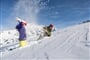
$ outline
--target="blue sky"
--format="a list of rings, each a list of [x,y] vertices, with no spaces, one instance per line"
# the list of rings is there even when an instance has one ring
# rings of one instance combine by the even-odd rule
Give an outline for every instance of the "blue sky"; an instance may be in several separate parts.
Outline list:
[[[37,17],[38,24],[40,24],[47,25],[51,23],[55,25],[55,26],[59,28],[68,27],[68,26],[76,24],[86,20],[90,19],[90,0],[42,0],[43,3],[42,8],[43,6],[44,8],[40,10],[39,11],[37,15],[38,19]],[[18,0],[0,0],[0,26],[4,27],[3,28],[3,29],[7,29],[14,28],[16,24],[16,22],[12,20],[15,20],[16,14],[14,17],[14,13],[12,17],[12,14],[14,11],[14,9],[15,5],[20,1]],[[44,6],[43,5],[44,5],[44,1],[46,5]]]

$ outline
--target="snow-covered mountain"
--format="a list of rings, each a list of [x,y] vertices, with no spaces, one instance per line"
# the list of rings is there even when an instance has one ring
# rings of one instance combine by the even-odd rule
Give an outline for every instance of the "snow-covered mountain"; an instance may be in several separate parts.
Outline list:
[[[60,30],[56,30],[58,31],[53,32],[51,37],[41,39],[41,41],[40,42],[36,41],[39,35],[40,33],[41,35],[42,28],[41,26],[33,25],[32,24],[27,27],[28,33],[28,37],[27,39],[29,43],[29,46],[28,46],[24,48],[18,48],[12,51],[9,51],[5,52],[1,51],[1,59],[4,60],[76,60],[74,59],[79,60],[79,59],[83,60],[81,59],[86,60],[90,60],[90,55],[89,57],[90,53],[90,23],[84,23],[86,24],[81,24],[73,26],[71,26],[67,28]],[[7,47],[6,45],[9,44],[12,44],[13,46],[13,42],[14,40],[16,44],[18,36],[18,34],[15,30],[10,30],[12,31],[5,31],[0,33],[1,34],[0,37],[1,45]],[[8,41],[10,40],[10,42],[8,43],[6,42]],[[13,37],[13,41],[12,39]],[[35,43],[36,42],[38,43]]]

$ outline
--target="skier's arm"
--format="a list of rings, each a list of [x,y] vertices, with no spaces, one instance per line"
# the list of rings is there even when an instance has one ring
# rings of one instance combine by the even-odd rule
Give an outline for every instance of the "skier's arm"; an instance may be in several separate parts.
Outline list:
[[[48,33],[46,25],[44,28],[43,26],[43,31]]]
[[[18,22],[20,23],[16,26],[16,29],[21,29],[22,25],[22,22]]]
[[[56,31],[55,27],[53,27],[52,32]]]

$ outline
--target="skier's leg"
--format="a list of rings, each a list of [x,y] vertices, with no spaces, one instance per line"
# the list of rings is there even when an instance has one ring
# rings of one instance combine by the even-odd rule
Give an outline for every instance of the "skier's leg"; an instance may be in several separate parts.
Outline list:
[[[26,40],[22,40],[21,42],[20,40],[20,47],[23,47],[27,45],[27,41]]]

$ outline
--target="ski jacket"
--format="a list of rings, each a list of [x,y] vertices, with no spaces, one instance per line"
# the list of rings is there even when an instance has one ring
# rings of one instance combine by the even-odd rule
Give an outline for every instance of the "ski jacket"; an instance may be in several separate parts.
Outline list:
[[[18,22],[20,23],[16,26],[17,31],[18,29],[19,35],[19,39],[20,41],[25,40],[26,40],[26,31],[24,26],[22,22]]]
[[[51,36],[51,33],[52,31],[48,25],[47,27],[43,27],[43,28],[45,32],[46,35],[47,33],[47,36]]]

